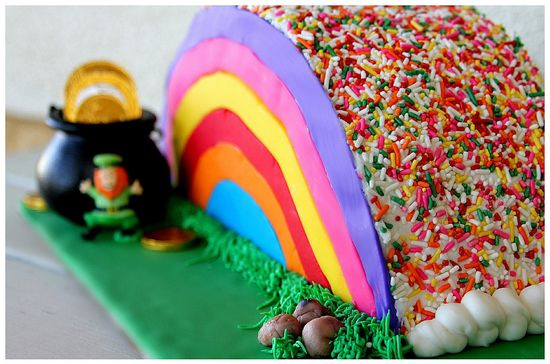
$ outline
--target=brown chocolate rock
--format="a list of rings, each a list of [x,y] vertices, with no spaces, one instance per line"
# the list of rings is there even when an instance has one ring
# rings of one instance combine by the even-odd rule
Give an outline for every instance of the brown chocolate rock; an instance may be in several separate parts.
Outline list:
[[[330,310],[322,305],[318,300],[312,298],[301,301],[297,306],[293,314],[294,317],[296,317],[302,326],[302,327],[312,320],[319,317],[327,315],[331,315]]]
[[[290,335],[299,336],[301,332],[301,326],[298,320],[293,316],[289,314],[281,314],[274,317],[270,320],[265,323],[260,329],[258,333],[258,340],[262,345],[272,347],[272,338],[279,338],[283,336],[286,329]]]
[[[316,318],[307,323],[304,327],[302,333],[303,342],[309,355],[314,358],[326,358],[330,356],[332,349],[331,341],[334,339],[338,331],[343,325],[339,320],[332,316],[321,316],[323,317]]]

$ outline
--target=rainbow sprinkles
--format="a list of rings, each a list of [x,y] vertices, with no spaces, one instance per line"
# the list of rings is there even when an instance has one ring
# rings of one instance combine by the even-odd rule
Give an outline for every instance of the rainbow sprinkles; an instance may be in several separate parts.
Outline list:
[[[518,38],[510,39],[502,29],[467,7],[267,7],[240,8],[208,7],[199,14],[169,73],[167,107],[164,122],[166,152],[178,182],[186,187],[193,201],[231,228],[244,235],[284,266],[327,288],[362,311],[379,318],[389,313],[393,327],[408,335],[415,345],[415,336],[436,342],[431,347],[414,346],[416,354],[430,356],[463,349],[467,340],[473,345],[487,345],[499,336],[508,340],[543,331],[544,191],[544,94],[541,78]],[[448,318],[455,314],[469,322],[471,331],[451,325]],[[490,324],[474,314],[478,309],[499,312]],[[518,329],[517,318],[526,326]]]

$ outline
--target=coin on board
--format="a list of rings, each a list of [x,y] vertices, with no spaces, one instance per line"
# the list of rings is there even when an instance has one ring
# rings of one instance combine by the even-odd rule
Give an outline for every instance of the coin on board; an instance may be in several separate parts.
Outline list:
[[[24,196],[23,201],[24,206],[29,209],[31,210],[40,211],[44,211],[48,209],[47,204],[40,194],[36,192],[32,192],[34,193],[28,193]]]
[[[141,240],[142,246],[149,250],[158,251],[178,251],[186,248],[192,245],[192,243],[196,240],[197,236],[194,232],[176,227],[167,227],[149,231],[144,233]]]

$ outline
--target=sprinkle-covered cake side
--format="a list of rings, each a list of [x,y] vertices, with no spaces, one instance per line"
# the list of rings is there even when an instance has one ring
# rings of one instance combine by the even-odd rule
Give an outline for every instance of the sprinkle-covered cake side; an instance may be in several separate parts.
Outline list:
[[[444,303],[460,302],[468,291],[477,290],[491,294],[498,288],[511,287],[519,293],[526,287],[543,282],[544,234],[544,94],[541,77],[518,38],[510,39],[502,29],[468,7],[248,7],[280,30],[299,48],[331,99],[346,134],[366,196],[370,204],[391,277],[391,288],[405,333],[424,320],[434,318],[436,309]]]

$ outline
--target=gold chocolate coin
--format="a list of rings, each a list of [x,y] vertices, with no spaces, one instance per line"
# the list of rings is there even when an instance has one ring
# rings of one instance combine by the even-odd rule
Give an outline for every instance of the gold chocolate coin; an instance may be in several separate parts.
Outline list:
[[[136,87],[130,75],[122,68],[110,62],[104,61],[94,61],[82,65],[71,74],[67,81],[65,89],[65,100],[64,117],[66,121],[82,123],[107,123],[117,121],[124,121],[141,118],[142,112],[138,97]]]
[[[126,114],[124,108],[117,99],[109,95],[98,95],[84,100],[76,112],[76,120],[84,120],[88,121],[95,120],[99,122],[102,120],[124,120]]]
[[[197,238],[194,232],[176,227],[168,227],[146,232],[144,233],[141,240],[142,246],[147,249],[155,251],[179,251],[190,245]]]
[[[47,204],[44,199],[43,199],[39,193],[34,192],[32,193],[28,193],[24,196],[23,201],[24,206],[29,209],[37,211],[44,211],[48,209]]]
[[[66,87],[70,87],[75,81],[92,73],[105,73],[116,74],[116,76],[127,81],[129,83],[133,83],[132,79],[128,72],[123,68],[111,62],[103,60],[98,60],[94,61],[91,61],[81,65],[72,73],[68,80]]]

